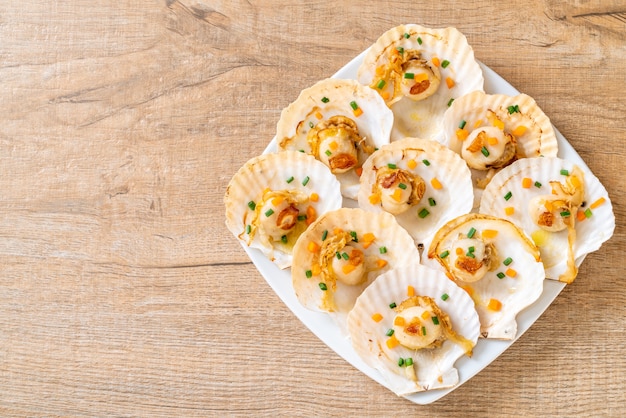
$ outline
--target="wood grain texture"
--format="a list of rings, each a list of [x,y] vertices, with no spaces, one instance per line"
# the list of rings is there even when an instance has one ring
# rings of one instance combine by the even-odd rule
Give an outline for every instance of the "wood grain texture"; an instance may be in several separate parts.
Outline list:
[[[623,98],[626,94],[626,5],[618,1],[530,0],[526,1],[342,2],[151,0],[121,1],[86,0],[58,1],[8,0],[0,4],[0,332],[0,416],[620,416],[626,404],[626,289],[624,279],[626,185],[622,171],[626,150]],[[466,35],[478,58],[520,90],[533,96],[610,192],[618,224],[613,239],[585,260],[578,277],[524,336],[476,377],[433,405],[417,406],[392,394],[343,361],[301,324],[266,284],[224,224],[223,195],[229,179],[245,161],[261,152],[272,138],[281,111],[304,88],[333,74],[386,30],[402,22],[434,27],[455,26]]]

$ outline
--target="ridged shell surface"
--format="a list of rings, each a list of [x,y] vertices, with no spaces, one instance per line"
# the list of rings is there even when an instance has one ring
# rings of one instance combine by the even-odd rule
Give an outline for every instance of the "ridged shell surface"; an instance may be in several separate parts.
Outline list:
[[[392,205],[389,210],[394,211],[402,202],[404,211],[394,215],[401,226],[405,228],[418,244],[426,244],[439,227],[455,217],[471,212],[473,202],[473,196],[470,170],[460,156],[437,142],[425,139],[413,138],[403,138],[379,149],[364,164],[360,182],[358,201],[361,208],[375,212],[384,212],[387,205]],[[406,194],[421,186],[420,200],[415,202],[415,194]]]
[[[326,166],[312,157],[296,151],[284,151],[279,153],[260,155],[249,160],[238,170],[229,183],[224,197],[226,224],[231,233],[244,244],[261,251],[281,268],[288,268],[291,264],[293,247],[299,235],[318,217],[329,211],[341,208],[342,202],[339,183]],[[274,231],[282,213],[283,226],[291,226],[284,234]],[[292,222],[287,222],[286,217],[291,217]]]
[[[542,158],[522,159],[505,168],[496,175],[485,190],[481,199],[480,212],[506,218],[525,230],[539,248],[548,278],[570,282],[576,277],[576,267],[567,261],[575,259],[577,266],[586,254],[595,251],[612,236],[615,228],[615,218],[611,202],[606,190],[597,177],[584,165],[575,164],[570,161],[555,157],[553,158]],[[567,217],[574,217],[575,239],[570,246],[567,230],[553,232],[542,229],[533,221],[529,209],[533,199],[548,195],[553,195],[550,182],[567,183],[577,168],[582,171],[584,191],[583,203],[575,214],[571,212]]]
[[[467,293],[447,278],[444,273],[421,265],[404,267],[392,270],[383,274],[360,295],[348,317],[348,327],[353,347],[362,359],[370,366],[378,370],[388,382],[390,388],[398,395],[408,395],[412,393],[455,386],[459,380],[458,370],[453,366],[459,357],[469,353],[478,340],[480,327],[479,319],[472,300]],[[388,342],[393,338],[388,331],[394,327],[395,305],[399,306],[406,299],[413,295],[430,297],[442,312],[448,315],[453,331],[466,340],[464,346],[449,339],[445,340],[441,346],[434,348],[412,349],[402,345]],[[407,377],[407,367],[414,367],[415,378]],[[410,358],[414,365],[406,366],[406,360]],[[428,316],[427,321],[433,320]]]
[[[357,126],[350,134],[354,140],[357,153],[357,161],[349,170],[336,174],[341,184],[343,196],[356,200],[359,181],[354,169],[359,168],[374,149],[389,143],[393,120],[393,115],[379,95],[373,90],[353,80],[328,78],[302,91],[296,100],[283,109],[277,125],[276,139],[279,150],[295,150],[310,154],[327,163],[341,148],[341,144],[330,147],[321,146],[311,139],[317,137],[316,133],[322,128],[330,128],[333,132],[329,136],[336,137],[335,143],[345,139],[346,135],[341,133],[343,126],[338,123],[333,124],[333,120],[339,118],[348,118]]]
[[[555,157],[558,151],[558,144],[552,124],[546,114],[542,111],[533,98],[525,94],[512,96],[501,94],[487,94],[477,91],[457,98],[444,115],[444,139],[442,143],[467,160],[472,172],[477,207],[483,190],[497,170],[508,164],[501,161],[491,162],[495,168],[489,170],[475,167],[483,165],[489,168],[490,162],[501,150],[499,142],[491,143],[487,140],[480,144],[476,143],[476,135],[482,131],[486,133],[485,138],[496,138],[492,131],[501,131],[500,135],[514,141],[510,162],[517,159],[542,156]]]
[[[515,338],[517,331],[516,315],[539,298],[542,292],[545,274],[537,248],[522,230],[509,221],[488,215],[473,213],[456,218],[445,225],[437,232],[428,250],[428,259],[437,261],[457,284],[467,291],[475,303],[481,324],[481,333],[483,337],[509,340]],[[484,266],[482,276],[476,275],[470,279],[463,275],[468,271],[473,272],[475,268]]]
[[[437,29],[424,27],[416,24],[405,24],[393,28],[381,35],[368,51],[358,71],[358,81],[375,89],[384,97],[395,116],[392,140],[408,137],[436,138],[441,135],[444,114],[452,100],[472,91],[483,90],[484,80],[482,72],[475,58],[474,53],[465,36],[454,27]],[[428,83],[428,89],[421,93],[423,84]],[[411,93],[415,88],[416,94]]]
[[[294,256],[292,268],[292,281],[296,295],[301,304],[308,309],[327,312],[336,319],[339,325],[345,330],[345,317],[352,308],[356,299],[380,274],[399,266],[419,262],[420,257],[412,238],[397,222],[393,216],[387,213],[374,213],[355,208],[343,208],[324,214],[301,235],[294,248]]]

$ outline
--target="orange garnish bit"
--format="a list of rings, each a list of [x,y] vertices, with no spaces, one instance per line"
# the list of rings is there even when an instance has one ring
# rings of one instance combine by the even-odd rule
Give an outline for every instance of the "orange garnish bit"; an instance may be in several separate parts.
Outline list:
[[[487,140],[488,144],[493,146],[498,144],[498,139],[494,137],[488,137]]]
[[[396,188],[391,196],[396,202],[400,202],[402,198],[402,191],[400,188]]]
[[[367,249],[373,242],[376,238],[373,233],[369,232],[367,233],[365,233],[362,237],[362,243],[364,248]]]
[[[374,313],[371,318],[376,322],[380,322],[383,318],[383,316],[379,313]]]
[[[483,238],[494,238],[497,236],[498,232],[497,230],[493,230],[485,229],[487,230],[483,230],[481,234]]]
[[[441,184],[436,177],[431,180],[431,183],[432,187],[439,190],[440,189],[442,189],[442,185]]]
[[[386,260],[382,259],[378,259],[376,262],[376,263],[379,268],[383,268],[384,267],[388,264]]]
[[[415,169],[417,165],[417,162],[415,160],[411,159],[407,161],[407,167],[410,169]]]
[[[353,110],[354,116],[357,117],[361,116],[363,113],[363,112],[361,108],[358,108]]]
[[[306,222],[307,225],[309,225],[315,221],[317,217],[317,213],[314,207],[312,206],[308,206],[306,212],[307,217]]]
[[[362,175],[363,169],[362,167],[359,167],[355,169],[355,173],[360,177]]]
[[[469,286],[462,286],[462,289],[466,291],[470,296],[472,296],[474,292],[474,290],[471,286],[467,285]]]
[[[321,267],[319,266],[320,265],[314,264],[311,269],[312,275],[315,276],[319,275],[321,272]]]
[[[521,125],[520,125],[512,131],[512,134],[517,137],[524,135],[527,129],[525,126]]]
[[[465,252],[464,251],[462,248],[458,247],[457,247],[455,251],[457,255],[461,255]]]
[[[494,311],[500,311],[502,307],[502,303],[499,300],[495,299],[490,299],[487,306],[488,309]]]
[[[449,77],[447,77],[446,80],[446,84],[449,89],[452,89],[455,85],[455,83],[453,79]]]
[[[420,83],[429,79],[428,74],[424,73],[420,73],[414,76],[414,80],[416,83]]]
[[[532,184],[532,179],[527,177],[524,177],[522,180],[522,187],[525,188],[530,188]]]
[[[474,128],[477,128],[481,126],[483,122],[483,121],[484,120],[481,119],[477,120],[474,124]]]
[[[509,216],[513,215],[515,211],[514,207],[505,207],[504,210],[505,210],[505,214]]]
[[[319,200],[319,196],[316,192],[312,193],[309,197],[309,199],[313,202],[317,202]]]
[[[315,114],[315,117],[320,120],[324,117],[323,116],[318,110]]]
[[[316,253],[320,250],[320,246],[316,243],[314,241],[310,241],[307,246],[308,251],[312,253]]]
[[[422,319],[426,320],[430,318],[431,317],[430,312],[426,311],[424,311],[421,316]]]
[[[343,229],[342,229],[338,227],[336,227],[335,229],[334,227],[333,233],[336,235],[342,234],[343,233]]]
[[[440,59],[439,61],[438,57],[432,57],[432,63],[437,67],[441,66],[440,65]]]
[[[389,100],[390,96],[390,93],[387,91],[385,91],[381,93],[381,97],[385,100]]]
[[[460,141],[464,141],[468,137],[469,133],[470,132],[465,129],[457,129],[456,134],[458,140]]]
[[[381,203],[380,196],[376,194],[374,195],[370,195],[369,198],[369,202],[374,205]]]
[[[407,285],[407,296],[411,297],[415,295],[415,291],[414,287],[409,285],[408,287]]]
[[[386,342],[387,347],[390,349],[392,349],[398,346],[399,344],[399,342],[396,337],[392,335]]]
[[[404,318],[400,316],[396,316],[394,319],[394,323],[393,324],[397,326],[404,326],[405,324],[405,320]]]
[[[513,278],[517,276],[517,272],[513,269],[510,268],[506,270],[505,274],[508,276]]]
[[[353,271],[355,270],[356,266],[355,266],[351,264],[344,264],[342,267],[342,272],[345,274],[349,274]]]
[[[329,143],[329,147],[332,151],[336,151],[338,147],[338,145],[336,141],[332,141]]]
[[[603,197],[601,197],[590,205],[590,208],[593,209],[594,209],[605,203],[606,199]]]
[[[281,196],[277,196],[273,198],[271,202],[276,207],[280,205],[284,200],[285,199]]]
[[[580,222],[584,221],[586,218],[584,211],[580,211],[580,209],[577,213],[577,220]]]

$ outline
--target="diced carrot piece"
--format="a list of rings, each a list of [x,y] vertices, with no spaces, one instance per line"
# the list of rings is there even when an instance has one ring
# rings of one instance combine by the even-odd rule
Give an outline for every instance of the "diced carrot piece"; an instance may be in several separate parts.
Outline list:
[[[400,316],[396,316],[394,319],[394,325],[399,326],[404,326],[405,324],[405,320],[404,318]]]
[[[369,202],[374,205],[377,204],[379,204],[381,201],[380,196],[376,194],[369,196]]]
[[[308,206],[306,212],[307,217],[306,222],[307,225],[309,225],[315,221],[317,217],[317,213],[314,207],[312,206]]]
[[[433,64],[437,67],[441,66],[440,65],[440,61],[438,57],[432,57],[431,61],[432,61]]]
[[[376,313],[372,315],[372,319],[376,322],[380,322],[383,318],[383,317],[380,313]]]
[[[517,271],[513,269],[510,268],[505,271],[505,273],[506,275],[513,278],[517,276]]]
[[[494,311],[500,311],[502,307],[502,303],[499,300],[495,299],[490,299],[487,306],[488,309]]]
[[[524,135],[527,129],[525,126],[521,125],[517,127],[511,132],[514,136],[518,137]]]
[[[455,85],[455,83],[453,79],[449,77],[447,77],[446,80],[446,84],[449,89],[452,89]]]
[[[344,264],[342,267],[342,272],[345,274],[349,274],[355,270],[356,266],[353,265],[348,263],[349,264]]]
[[[436,190],[442,189],[443,186],[441,184],[437,178],[433,178],[431,181],[431,186],[432,184],[433,188],[438,189]]]
[[[271,202],[276,207],[280,205],[284,200],[285,199],[281,196],[277,196],[273,198]]]
[[[494,230],[484,229],[481,234],[483,238],[494,238],[497,236],[498,232],[498,230]]]
[[[424,73],[420,73],[414,76],[414,80],[416,83],[420,83],[429,79],[429,78],[428,74]]]
[[[360,108],[358,108],[353,110],[354,116],[357,117],[361,116],[363,114],[363,110]]]
[[[527,177],[524,177],[522,180],[522,187],[525,188],[530,188],[532,185],[532,179]]]
[[[312,275],[315,276],[319,275],[321,272],[321,267],[319,266],[320,265],[314,264],[311,269]]]
[[[591,204],[590,207],[592,209],[594,209],[605,203],[606,199],[603,197],[601,197]]]
[[[390,349],[392,349],[398,346],[399,344],[399,342],[396,337],[392,335],[386,342],[387,347]]]
[[[415,295],[415,290],[413,286],[409,285],[408,287],[407,285],[407,296],[411,297]]]
[[[383,268],[384,267],[388,264],[386,260],[382,259],[378,259],[376,262],[376,263],[379,268]]]
[[[481,119],[477,120],[474,124],[474,128],[478,128],[479,127],[483,124],[483,120]]]
[[[493,146],[498,144],[498,139],[494,137],[488,137],[487,140],[488,144]]]
[[[321,112],[317,111],[315,114],[315,117],[320,120],[323,119],[323,116]]]
[[[457,129],[456,132],[456,136],[459,141],[463,141],[468,138],[469,133],[470,132],[465,129],[464,128],[462,129]]]
[[[385,100],[389,100],[390,98],[390,93],[387,91],[385,91],[381,93],[381,97]]]
[[[461,255],[465,252],[464,251],[462,248],[458,247],[457,246],[456,251],[455,249],[457,255]]]
[[[312,202],[317,202],[319,200],[319,196],[316,192],[312,193],[309,197]]]
[[[509,216],[513,215],[515,211],[514,207],[505,207],[505,214]]]
[[[391,196],[396,202],[400,202],[402,198],[402,191],[400,188],[396,188]]]
[[[407,161],[407,167],[410,169],[415,169],[417,165],[417,162],[415,160],[411,159]]]
[[[332,141],[329,143],[329,147],[332,151],[336,151],[338,147],[338,145],[336,141]]]
[[[363,169],[362,167],[359,167],[355,169],[355,173],[360,177],[362,175]]]
[[[430,312],[428,311],[424,311],[421,316],[422,319],[426,320],[430,318],[431,316]]]
[[[584,221],[586,218],[584,211],[579,210],[577,213],[577,220],[580,222]]]
[[[315,253],[319,251],[320,250],[320,246],[315,242],[314,241],[310,241],[307,246],[308,251],[312,253]]]
[[[464,289],[471,297],[474,293],[474,289],[471,286],[467,285],[466,286],[462,286],[463,291]]]

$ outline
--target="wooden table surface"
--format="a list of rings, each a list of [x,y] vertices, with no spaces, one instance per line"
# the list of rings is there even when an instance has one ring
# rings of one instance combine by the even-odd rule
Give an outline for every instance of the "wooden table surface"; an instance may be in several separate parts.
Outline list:
[[[619,1],[582,2],[570,0],[391,2],[310,2],[306,7],[292,1],[104,0],[47,1],[8,0],[0,6],[0,416],[294,416],[623,416],[626,403],[625,177],[626,135],[624,112],[626,57],[626,5]],[[613,202],[617,224],[613,238],[584,261],[576,281],[566,288],[540,319],[510,349],[470,381],[437,402],[423,407],[396,396],[345,362],[302,325],[273,292],[224,225],[223,197],[228,180],[245,161],[261,153],[273,136],[280,112],[304,88],[333,74],[388,29],[404,22],[432,27],[455,26],[466,35],[478,59],[535,99],[606,187]]]

